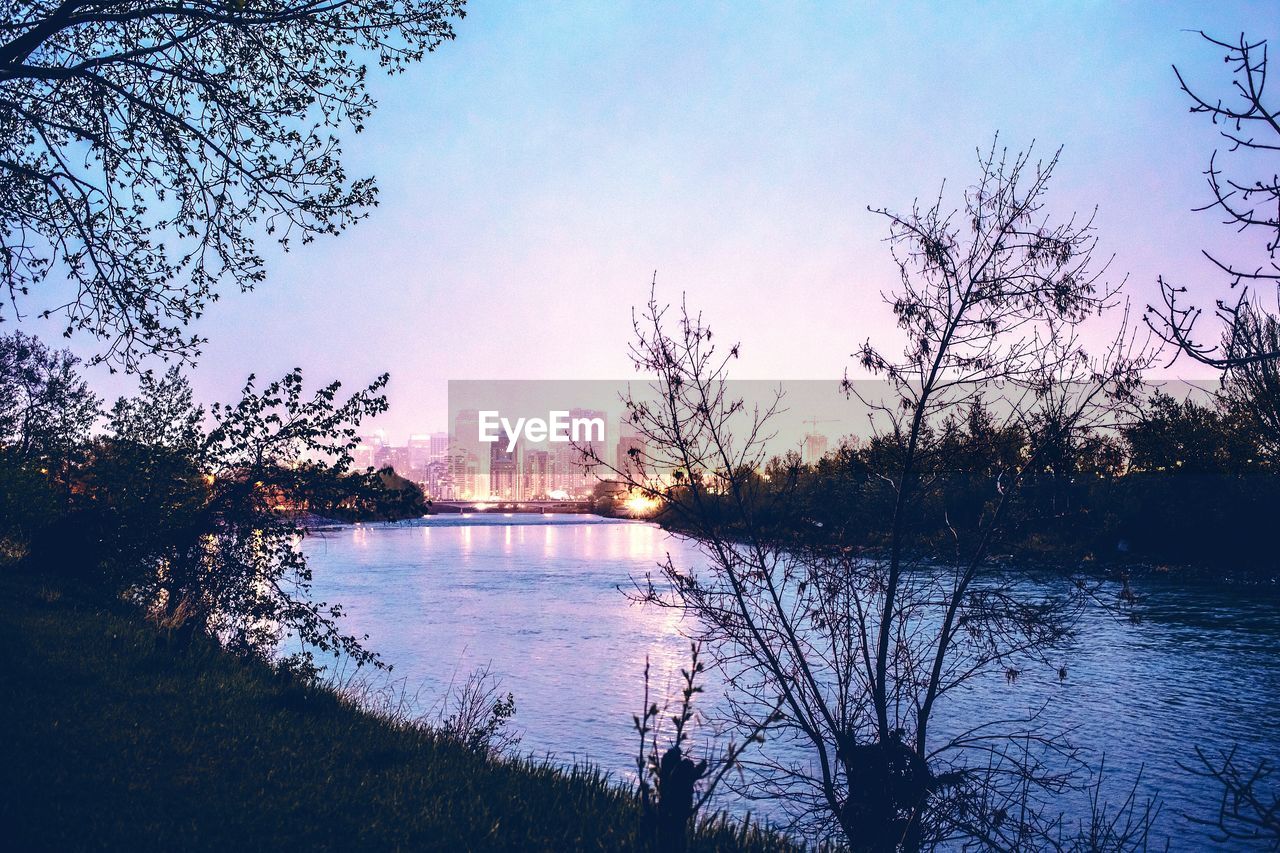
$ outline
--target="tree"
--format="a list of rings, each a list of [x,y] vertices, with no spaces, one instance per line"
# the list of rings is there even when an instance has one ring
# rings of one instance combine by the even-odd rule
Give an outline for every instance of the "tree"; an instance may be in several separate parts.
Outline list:
[[[351,470],[360,421],[386,411],[385,375],[343,400],[336,382],[306,394],[300,369],[260,389],[251,376],[237,402],[205,409],[195,403],[189,383],[176,366],[162,375],[142,373],[137,396],[116,401],[98,435],[90,433],[100,414],[98,398],[89,391],[70,352],[54,352],[36,339],[17,331],[0,339],[0,558],[28,560],[34,567],[60,575],[75,575],[139,604],[159,622],[184,633],[207,633],[237,652],[264,657],[291,650],[309,665],[313,650],[347,655],[357,663],[381,663],[360,640],[340,630],[341,607],[311,599],[311,572],[298,545],[306,532],[300,515],[306,511],[392,515],[421,510],[420,494],[381,472]]]
[[[64,314],[67,334],[82,329],[110,343],[96,359],[133,369],[148,352],[187,358],[198,353],[199,339],[183,330],[216,296],[220,280],[249,289],[265,277],[256,242],[263,229],[285,247],[344,230],[377,201],[373,178],[351,178],[342,165],[341,131],[360,132],[375,105],[366,89],[367,61],[397,74],[454,35],[451,22],[463,15],[464,0],[34,0],[0,5],[0,267],[12,317],[21,317],[30,292],[53,276],[66,276],[75,292],[60,306],[46,297],[41,315]]]
[[[76,369],[79,360],[68,351],[53,351],[35,337],[17,332],[0,337],[0,443],[23,464],[40,463],[51,469],[68,461],[74,450],[84,442],[99,413],[100,400],[90,390]]]
[[[379,658],[363,646],[363,639],[341,631],[342,607],[311,598],[311,571],[299,546],[307,532],[299,516],[307,509],[330,510],[346,503],[390,503],[377,473],[350,471],[358,423],[385,410],[384,376],[342,401],[337,382],[306,395],[299,369],[259,389],[251,376],[238,402],[205,410],[194,403],[188,381],[174,368],[161,377],[144,373],[137,397],[118,401],[81,474],[80,494],[69,527],[94,531],[94,552],[77,556],[77,562],[93,562],[100,580],[150,613],[153,619],[181,636],[204,633],[237,653],[264,658],[283,653],[304,671],[312,670],[315,650],[381,666]]]
[[[1260,849],[1265,845],[1280,846],[1280,796],[1274,786],[1274,766],[1264,759],[1254,763],[1242,761],[1238,756],[1236,747],[1213,756],[1196,747],[1196,765],[1182,765],[1185,770],[1209,781],[1221,791],[1213,818],[1206,818],[1200,815],[1186,815],[1191,822],[1211,828],[1215,842],[1224,843],[1239,841],[1256,843]]]
[[[1260,234],[1265,255],[1258,263],[1241,264],[1204,250],[1205,257],[1228,279],[1231,289],[1239,291],[1234,303],[1217,299],[1214,311],[1223,325],[1220,344],[1205,343],[1197,339],[1194,328],[1203,310],[1179,300],[1188,290],[1159,279],[1162,307],[1148,306],[1147,324],[1168,343],[1202,364],[1224,369],[1280,359],[1280,349],[1258,332],[1277,321],[1249,287],[1280,288],[1280,174],[1275,171],[1275,154],[1280,151],[1280,108],[1267,103],[1268,41],[1252,41],[1243,34],[1234,42],[1219,40],[1201,32],[1202,39],[1225,52],[1224,62],[1232,69],[1231,98],[1202,94],[1174,67],[1181,88],[1191,100],[1190,112],[1209,116],[1240,172],[1228,174],[1220,162],[1221,150],[1214,150],[1205,173],[1212,200],[1197,210],[1218,212],[1236,231]],[[1260,171],[1245,178],[1242,171],[1251,167]]]
[[[867,343],[858,352],[863,367],[884,377],[885,398],[873,401],[884,424],[868,463],[888,500],[891,535],[878,556],[777,534],[761,491],[770,425],[783,400],[749,410],[725,383],[738,346],[718,352],[701,317],[682,308],[673,327],[655,297],[637,318],[632,357],[639,371],[654,376],[651,393],[627,398],[628,418],[644,440],[632,484],[663,501],[676,529],[699,544],[707,566],[662,565],[662,580],[638,579],[637,598],[687,613],[726,679],[730,718],[746,732],[778,708],[773,738],[804,754],[802,762],[764,753],[752,765],[752,796],[777,796],[799,825],[822,835],[840,834],[854,851],[921,850],[959,839],[1006,849],[1070,847],[1075,838],[1045,800],[1081,784],[1082,760],[1059,733],[1045,732],[1036,713],[1023,718],[992,709],[990,720],[965,732],[934,733],[949,698],[978,678],[1010,671],[1059,651],[1091,589],[1084,584],[1062,595],[1029,591],[1005,571],[991,571],[986,555],[1006,524],[1021,482],[1047,448],[1107,419],[1115,404],[1132,393],[1143,355],[1124,330],[1101,357],[1086,356],[1074,336],[1078,325],[1116,301],[1089,268],[1095,240],[1089,222],[1051,224],[1041,209],[1056,157],[1036,165],[1025,154],[1009,157],[995,145],[980,161],[981,179],[966,192],[962,211],[946,212],[942,200],[902,215],[883,210],[901,277],[899,290],[887,296],[907,342],[901,358],[891,359]],[[986,460],[984,506],[941,552],[920,538],[922,516],[937,511],[951,453],[961,440]],[[1147,821],[1140,814],[1132,823],[1082,826],[1105,849],[1130,849],[1143,842]],[[1003,387],[999,419],[977,403],[997,385]],[[1016,453],[981,446],[1014,434],[1023,436]],[[956,415],[968,411],[974,419],[958,425]]]
[[[297,544],[306,532],[297,519],[296,511],[332,498],[341,478],[349,472],[359,422],[387,410],[382,390],[389,378],[385,375],[340,403],[336,381],[305,396],[300,368],[259,389],[251,376],[238,402],[211,407],[212,429],[202,437],[192,461],[208,487],[196,529],[184,544],[191,550],[176,560],[162,559],[148,586],[137,589],[170,609],[182,607],[197,626],[234,650],[261,656],[276,652],[285,636],[295,636],[308,663],[311,649],[350,656],[358,664],[380,662],[357,638],[340,632],[341,605],[313,601],[310,595],[311,571]],[[376,489],[381,482],[370,473],[364,486]],[[163,408],[165,397],[157,395],[151,407]]]
[[[73,471],[83,460],[83,451],[90,431],[100,415],[100,401],[77,371],[78,360],[70,351],[53,351],[36,338],[17,332],[0,337],[0,468],[5,490],[7,529],[0,536],[11,543],[5,550],[17,555],[24,555],[32,538],[47,528],[50,519],[69,503]]]
[[[70,472],[82,459],[82,449],[99,414],[100,401],[89,389],[77,371],[78,360],[69,351],[52,351],[36,338],[17,332],[0,337],[0,562],[26,556],[32,539],[44,531],[69,500]]]
[[[1230,366],[1224,375],[1220,395],[1234,416],[1251,427],[1263,450],[1273,460],[1280,460],[1280,359],[1243,359]],[[1247,308],[1236,314],[1233,334],[1240,351],[1253,353],[1280,352],[1280,318]]]

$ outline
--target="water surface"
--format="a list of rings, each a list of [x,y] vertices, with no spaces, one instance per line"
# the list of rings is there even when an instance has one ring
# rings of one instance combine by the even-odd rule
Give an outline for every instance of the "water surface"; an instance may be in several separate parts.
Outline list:
[[[670,553],[685,566],[697,562],[696,550],[649,524],[606,520],[588,515],[437,516],[402,523],[343,526],[312,534],[303,544],[315,573],[317,598],[343,603],[349,631],[369,634],[369,645],[395,666],[394,673],[426,705],[477,666],[489,663],[516,698],[522,751],[563,761],[588,760],[623,777],[633,771],[636,744],[630,716],[641,709],[645,658],[652,660],[655,689],[673,693],[679,666],[687,664],[688,646],[675,613],[631,603],[619,589],[650,572]],[[1244,755],[1280,759],[1280,597],[1273,587],[1179,582],[1158,577],[1142,580],[1144,620],[1134,625],[1098,611],[1087,615],[1075,646],[1062,656],[1068,667],[1065,682],[1049,669],[1027,669],[1014,684],[994,675],[945,710],[948,729],[986,719],[993,707],[1019,714],[1046,701],[1053,725],[1074,728],[1073,741],[1105,760],[1118,783],[1143,773],[1142,790],[1163,799],[1162,828],[1173,836],[1174,849],[1201,850],[1208,844],[1207,832],[1186,823],[1183,813],[1210,814],[1204,784],[1177,766],[1194,760],[1193,745],[1212,750],[1239,744]]]

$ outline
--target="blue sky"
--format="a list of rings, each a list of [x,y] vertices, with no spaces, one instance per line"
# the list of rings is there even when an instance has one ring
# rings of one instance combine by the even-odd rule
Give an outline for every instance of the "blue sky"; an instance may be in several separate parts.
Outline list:
[[[300,364],[315,381],[336,377],[355,383],[390,369],[392,411],[380,421],[393,437],[443,426],[448,378],[604,378],[630,375],[626,352],[631,305],[642,302],[655,269],[661,295],[676,300],[683,291],[723,335],[744,342],[739,377],[838,378],[863,339],[893,344],[894,330],[878,294],[895,283],[879,220],[866,206],[902,207],[935,194],[944,177],[956,193],[976,175],[975,151],[998,131],[1010,147],[1065,148],[1048,209],[1061,216],[1098,209],[1099,250],[1140,307],[1154,297],[1157,274],[1218,291],[1199,249],[1237,240],[1209,215],[1189,211],[1206,197],[1201,174],[1215,141],[1207,120],[1189,115],[1169,65],[1174,62],[1217,92],[1228,84],[1222,60],[1189,30],[1280,38],[1280,19],[1271,3],[850,4],[492,3],[475,0],[454,41],[404,76],[373,81],[381,106],[365,133],[346,140],[350,172],[378,176],[383,201],[368,220],[341,237],[271,256],[269,281],[252,294],[227,293],[197,328],[211,339],[194,381],[203,399],[228,399],[250,371],[266,377]]]

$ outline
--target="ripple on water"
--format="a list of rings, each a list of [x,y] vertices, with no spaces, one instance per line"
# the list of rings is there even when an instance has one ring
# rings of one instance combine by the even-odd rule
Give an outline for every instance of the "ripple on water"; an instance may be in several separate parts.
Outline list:
[[[487,662],[516,696],[524,749],[570,762],[586,757],[610,772],[625,774],[634,765],[631,717],[641,706],[646,655],[653,663],[653,690],[671,696],[689,649],[673,612],[632,605],[618,589],[654,570],[668,552],[685,565],[697,560],[694,550],[649,525],[579,516],[517,516],[434,517],[395,524],[336,528],[305,539],[319,599],[344,603],[351,631],[370,636],[370,645],[395,665],[395,675],[435,697],[458,673]],[[1141,771],[1145,793],[1158,793],[1164,801],[1164,830],[1172,835],[1175,849],[1199,850],[1206,837],[1180,815],[1206,812],[1198,781],[1177,766],[1194,759],[1194,745],[1213,750],[1240,744],[1242,756],[1280,758],[1280,593],[1273,588],[1179,584],[1161,576],[1143,581],[1145,620],[1136,625],[1096,612],[1088,614],[1072,647],[1062,655],[1069,674],[1061,684],[1055,668],[1028,667],[1013,685],[997,676],[953,698],[936,719],[957,731],[990,716],[991,709],[1026,711],[1048,701],[1044,714],[1054,725],[1075,729],[1074,739],[1126,785]]]

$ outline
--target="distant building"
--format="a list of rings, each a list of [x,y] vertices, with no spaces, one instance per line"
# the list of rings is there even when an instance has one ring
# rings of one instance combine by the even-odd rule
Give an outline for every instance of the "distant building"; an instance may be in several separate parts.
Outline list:
[[[593,457],[607,462],[609,458],[608,414],[604,411],[578,408],[574,408],[569,411],[569,421],[598,422],[599,428],[580,435],[575,443],[560,445],[570,449],[570,462],[567,480],[572,487],[565,490],[575,497],[589,497],[600,476],[608,473],[603,471],[597,472],[594,465],[589,464],[589,460]]]
[[[403,476],[410,477],[414,470],[412,459],[413,448],[408,446],[394,447],[389,446],[381,448],[379,455],[378,469],[390,467]]]
[[[509,452],[503,442],[492,442],[490,446],[490,464],[489,469],[490,487],[489,491],[492,496],[505,500],[522,500],[522,482],[520,458],[522,448],[518,444]]]
[[[550,451],[544,450],[526,450],[523,459],[523,492],[519,498],[524,500],[545,499],[550,491],[555,488],[551,478],[552,470]]]
[[[429,438],[429,461],[447,461],[451,443],[450,436],[448,432],[432,432]]]
[[[619,438],[616,449],[616,470],[624,477],[636,478],[650,475],[640,468],[647,467],[645,452],[647,446],[641,436],[635,435],[624,435]]]
[[[426,468],[421,484],[427,497],[434,500],[447,500],[454,499],[453,470],[447,458],[429,462]]]
[[[354,470],[361,471],[375,467],[375,457],[376,449],[366,444],[363,441],[352,450],[352,466]]]
[[[456,499],[482,499],[489,496],[490,482],[489,470],[490,458],[490,446],[479,439],[479,415],[476,409],[465,409],[457,412],[453,426],[454,430],[450,452],[450,460]]]
[[[408,451],[408,470],[415,475],[419,475],[425,473],[427,466],[432,460],[431,450],[432,446],[432,437],[428,434],[415,434],[410,436],[407,447]]]
[[[373,434],[360,436],[359,442],[352,452],[354,469],[360,471],[370,468],[379,468],[384,455],[385,445],[385,434],[380,431]]]
[[[803,445],[802,462],[810,465],[815,464],[826,455],[829,443],[828,438],[824,435],[813,433],[805,434]]]

